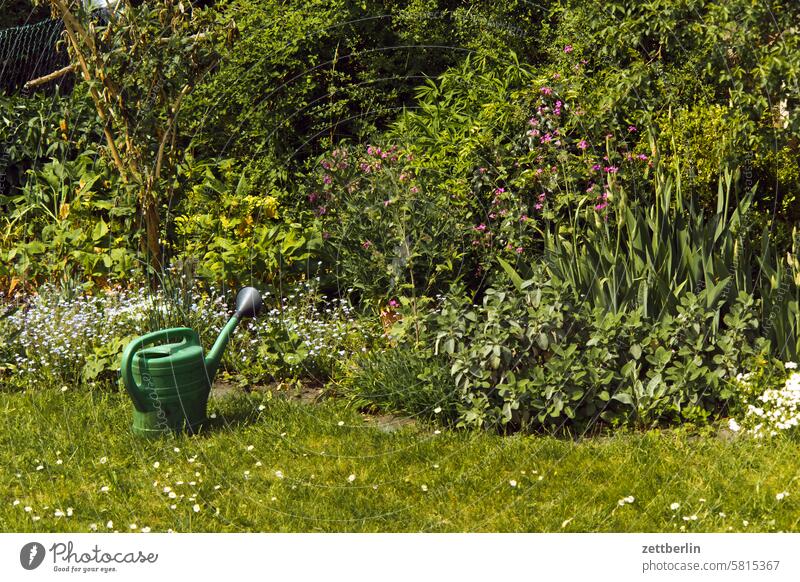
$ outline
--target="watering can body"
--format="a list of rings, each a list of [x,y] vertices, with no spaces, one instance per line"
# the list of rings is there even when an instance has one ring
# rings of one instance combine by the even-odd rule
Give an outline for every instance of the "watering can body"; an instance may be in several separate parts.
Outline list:
[[[171,328],[147,334],[131,342],[123,352],[121,374],[126,389],[134,402],[133,427],[134,433],[145,436],[158,436],[165,433],[186,430],[193,433],[206,419],[206,408],[215,370],[207,368],[198,334],[190,328]]]
[[[123,352],[120,374],[125,387],[134,403],[133,426],[134,433],[145,436],[157,436],[176,431],[195,432],[206,419],[207,403],[213,381],[229,339],[241,318],[256,316],[263,306],[261,296],[255,288],[245,286],[237,295],[235,312],[224,327],[208,354],[204,355],[198,334],[194,330],[184,327],[159,330],[140,337],[131,342]]]

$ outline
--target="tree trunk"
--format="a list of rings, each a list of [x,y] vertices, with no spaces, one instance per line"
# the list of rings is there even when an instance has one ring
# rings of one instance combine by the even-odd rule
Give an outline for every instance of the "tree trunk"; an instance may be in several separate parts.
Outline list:
[[[157,273],[161,271],[162,267],[162,260],[160,242],[160,221],[157,202],[152,194],[148,193],[143,196],[143,209],[146,232],[146,251],[149,257],[149,264]]]

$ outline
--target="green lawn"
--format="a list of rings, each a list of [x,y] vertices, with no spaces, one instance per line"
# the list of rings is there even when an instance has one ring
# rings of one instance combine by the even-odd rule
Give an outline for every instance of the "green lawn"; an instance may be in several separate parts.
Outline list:
[[[125,394],[50,392],[0,395],[3,422],[0,431],[0,531],[89,531],[93,523],[99,531],[122,530],[194,531],[681,531],[795,531],[800,521],[800,490],[798,486],[800,445],[787,440],[760,442],[742,438],[729,440],[674,431],[633,434],[577,442],[537,436],[506,437],[442,430],[417,424],[390,431],[334,400],[312,405],[254,394],[211,400],[217,426],[198,436],[145,441],[129,433],[130,404]],[[618,504],[630,495],[634,502]]]

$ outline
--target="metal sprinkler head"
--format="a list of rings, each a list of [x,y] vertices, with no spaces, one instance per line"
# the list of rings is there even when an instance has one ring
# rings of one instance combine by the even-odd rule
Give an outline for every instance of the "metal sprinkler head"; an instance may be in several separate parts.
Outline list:
[[[238,292],[236,300],[236,310],[233,316],[238,318],[247,317],[256,317],[264,305],[260,294],[254,287],[245,287]]]

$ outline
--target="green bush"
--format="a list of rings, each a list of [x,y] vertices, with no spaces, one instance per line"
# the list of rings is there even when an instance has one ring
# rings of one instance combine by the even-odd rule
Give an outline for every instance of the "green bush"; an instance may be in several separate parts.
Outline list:
[[[688,416],[695,419],[701,410],[707,415],[721,412],[733,394],[733,379],[768,347],[757,336],[754,300],[742,292],[715,333],[711,333],[711,322],[720,306],[708,303],[707,290],[684,294],[673,313],[647,318],[640,307],[613,313],[573,299],[565,284],[551,278],[541,265],[532,279],[520,280],[516,289],[488,289],[481,306],[446,308],[435,317],[436,351],[451,358],[451,372],[458,388],[460,426],[508,429],[530,427],[559,432],[566,430],[584,433],[600,424],[646,426],[677,421]]]

